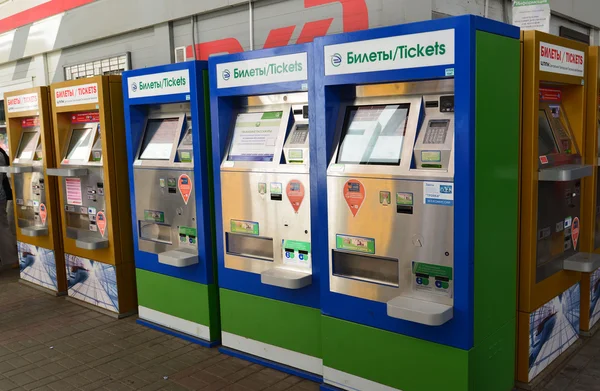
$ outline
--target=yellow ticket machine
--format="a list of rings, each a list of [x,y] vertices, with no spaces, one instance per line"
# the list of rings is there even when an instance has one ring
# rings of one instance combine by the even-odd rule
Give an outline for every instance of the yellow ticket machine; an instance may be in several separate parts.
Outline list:
[[[18,252],[21,279],[58,295],[63,295],[67,292],[63,251],[61,246],[57,188],[56,178],[47,176],[47,170],[55,167],[54,143],[52,134],[49,92],[48,87],[38,87],[5,93],[4,97],[8,139],[8,151],[10,158],[10,167],[0,167],[0,171],[10,174],[12,182],[13,200]]]
[[[582,200],[583,204],[583,213],[586,217],[582,222],[581,244],[585,251],[600,254],[600,203],[598,198],[600,194],[600,184],[598,180],[598,167],[600,162],[599,147],[599,134],[600,82],[600,47],[589,47],[588,54],[588,62],[586,83],[587,87],[587,100],[586,105],[587,109],[585,143],[585,163],[593,167],[593,175],[584,179]],[[581,316],[580,327],[582,335],[591,335],[594,328],[600,318],[600,302],[600,268],[588,273],[582,273],[581,284]]]
[[[121,76],[99,76],[90,78],[51,84],[55,148],[57,159],[57,168],[48,170],[48,174],[58,177],[62,223],[62,233],[67,269],[68,297],[88,303],[109,313],[121,317],[135,313],[137,306],[135,287],[135,271],[130,213],[129,189],[121,81]]]
[[[589,62],[587,45],[536,31],[522,32],[522,83],[521,197],[517,367],[517,382],[532,386],[545,377],[579,338],[580,318],[580,281],[582,272],[593,271],[600,266],[598,256],[589,252],[589,248],[584,248],[580,236],[581,229],[589,222],[589,216],[583,213],[582,184],[593,176],[593,167],[587,163],[589,159],[584,140],[586,123],[586,70]]]

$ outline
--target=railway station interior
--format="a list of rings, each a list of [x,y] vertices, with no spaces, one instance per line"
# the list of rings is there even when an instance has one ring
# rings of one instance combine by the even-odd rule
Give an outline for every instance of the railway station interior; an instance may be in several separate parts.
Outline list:
[[[147,0],[0,0],[0,390],[409,391],[600,391],[600,2],[593,0]]]

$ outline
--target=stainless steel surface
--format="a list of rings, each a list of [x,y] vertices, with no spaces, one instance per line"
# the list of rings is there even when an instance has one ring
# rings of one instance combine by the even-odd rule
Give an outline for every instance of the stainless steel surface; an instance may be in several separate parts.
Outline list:
[[[12,165],[14,166],[4,166],[0,167],[0,172],[11,174],[21,174],[30,172],[34,171],[32,166],[16,166]]]
[[[168,265],[176,267],[185,267],[193,265],[199,263],[198,252],[190,249],[183,249],[179,250],[172,250],[158,254],[158,259],[159,263]]]
[[[261,283],[268,285],[275,286],[287,289],[301,289],[312,284],[312,273],[308,272],[301,272],[280,268],[272,268],[261,273]]]
[[[408,320],[413,322],[430,326],[440,326],[452,319],[453,315],[453,306],[430,302],[424,302],[421,300],[416,300],[409,297],[401,296],[393,299],[387,302],[387,315],[394,318]]]
[[[594,249],[600,248],[600,177],[598,174],[596,177],[596,208],[595,212],[594,241]]]
[[[76,247],[87,250],[96,250],[100,249],[107,248],[109,243],[108,239],[99,238],[95,237],[81,237],[76,240]]]
[[[586,253],[578,252],[563,261],[563,269],[573,271],[580,272],[591,273],[595,271],[600,268],[600,254],[590,253]]]
[[[229,254],[269,261],[273,261],[274,253],[273,239],[264,237],[228,232],[226,232],[226,253]]]
[[[566,164],[549,168],[541,169],[538,176],[539,181],[563,182],[576,180],[593,175],[593,166],[587,165]]]
[[[332,259],[332,273],[334,276],[341,277],[383,285],[395,287],[399,286],[400,277],[399,272],[398,259],[378,257],[349,252],[347,251],[333,250]]]
[[[15,188],[17,211],[17,224],[20,229],[38,229],[45,228],[47,232],[47,220],[43,222],[40,213],[40,205],[46,203],[46,196],[44,175],[40,172],[37,171],[13,176],[13,181]],[[41,161],[34,164],[41,164]]]
[[[49,232],[47,227],[24,227],[19,229],[22,235],[30,237],[35,237],[48,236],[48,232]]]
[[[539,282],[563,269],[563,260],[576,254],[571,236],[573,220],[580,215],[581,189],[581,184],[579,180],[567,182],[538,182],[537,245],[537,258],[536,282]]]
[[[62,168],[47,168],[46,172],[48,176],[67,177],[84,177],[88,175],[88,168],[66,168],[60,167]]]
[[[600,166],[600,157],[598,157],[597,160],[597,166]]]
[[[454,144],[453,139],[447,170],[436,170],[411,168],[418,129],[430,119],[450,119],[453,128],[453,114],[441,112],[439,107],[426,107],[424,102],[438,99],[443,95],[453,95],[454,86],[453,81],[443,81],[361,86],[356,88],[356,99],[341,105],[338,117],[337,127],[327,173],[328,203],[330,291],[385,303],[400,297],[420,303],[434,303],[445,306],[453,306],[453,286],[451,280],[446,291],[428,290],[416,285],[416,279],[412,268],[413,262],[417,262],[453,268],[454,264],[453,240],[454,206],[427,204],[424,197],[424,181],[437,181],[452,184],[454,176]],[[400,165],[336,164],[348,106],[397,104],[410,103]],[[350,264],[338,275],[333,273],[340,270],[338,261],[334,262],[334,257],[349,249],[342,247],[338,249],[337,234],[375,241],[372,255],[356,252],[354,264]],[[364,200],[354,216],[344,196],[346,182],[351,179],[359,180],[364,190]],[[411,193],[413,200],[412,209],[406,210],[395,203],[397,193]],[[380,201],[380,192],[389,192],[390,203]],[[382,268],[369,263],[375,259],[387,267]],[[453,138],[453,129],[449,129],[448,136]]]

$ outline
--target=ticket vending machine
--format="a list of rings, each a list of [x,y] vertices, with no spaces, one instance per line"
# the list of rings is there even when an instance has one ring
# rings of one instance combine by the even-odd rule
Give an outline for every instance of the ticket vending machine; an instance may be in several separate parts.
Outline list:
[[[62,223],[62,237],[66,261],[68,292],[70,298],[86,303],[103,312],[120,317],[132,314],[136,311],[135,274],[132,246],[128,177],[126,167],[127,157],[123,116],[123,101],[120,76],[99,76],[89,78],[51,84],[54,131],[55,153],[57,157],[57,168],[47,170],[48,175],[58,177]]]
[[[44,288],[57,295],[63,295],[67,292],[63,251],[61,245],[57,187],[56,179],[47,175],[46,170],[55,167],[54,143],[51,122],[49,87],[39,87],[5,93],[5,109],[8,133],[10,142],[6,151],[11,157],[10,167],[0,167],[0,171],[10,174],[12,179],[13,200],[19,262],[21,279]]]
[[[463,16],[319,38],[315,39],[315,108],[318,161],[318,224],[327,227],[328,233],[317,238],[315,258],[321,262],[323,382],[326,390],[469,390],[508,391],[513,389],[515,354],[519,120],[519,28],[474,16]]]
[[[580,236],[581,228],[591,223],[589,216],[582,213],[582,182],[593,175],[593,166],[585,163],[588,159],[584,140],[586,123],[586,95],[585,78],[588,65],[587,45],[540,32],[528,31],[522,33],[523,60],[521,166],[521,193],[518,336],[517,357],[517,379],[519,383],[534,386],[539,383],[558,361],[578,341],[580,325],[580,286],[581,272],[591,272],[600,267],[598,256],[583,248]]]
[[[582,215],[586,218],[582,218],[581,231],[581,247],[584,251],[600,254],[600,204],[598,197],[600,196],[598,176],[598,169],[600,158],[598,144],[599,140],[600,122],[599,110],[600,106],[600,50],[598,46],[588,47],[588,60],[586,80],[587,91],[586,104],[586,128],[584,141],[585,163],[593,167],[593,175],[583,179],[582,188]],[[600,268],[590,273],[582,273],[580,292],[581,307],[580,314],[580,330],[582,335],[590,336],[598,327],[594,328],[600,318],[600,304],[598,300],[600,296]]]
[[[185,338],[204,345],[211,345],[220,341],[220,332],[214,249],[214,216],[212,208],[212,169],[208,96],[208,81],[207,62],[191,62],[128,71],[123,74],[123,92],[125,99],[125,116],[127,131],[128,163],[131,192],[132,218],[140,323],[159,329],[165,328]]]
[[[217,249],[223,350],[228,353],[258,360],[267,365],[298,374],[315,380],[320,379],[322,367],[321,356],[318,263],[313,260],[314,242],[321,229],[314,224],[316,216],[312,208],[316,195],[314,191],[315,178],[310,171],[316,165],[311,125],[310,72],[311,45],[297,45],[209,58],[213,145]]]

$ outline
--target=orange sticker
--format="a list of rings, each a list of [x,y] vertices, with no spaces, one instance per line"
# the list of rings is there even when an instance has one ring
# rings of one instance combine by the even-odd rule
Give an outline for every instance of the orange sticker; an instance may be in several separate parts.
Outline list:
[[[46,207],[44,203],[41,203],[39,206],[39,214],[41,221],[43,225],[46,223],[47,215],[47,211]]]
[[[296,213],[297,213],[301,205],[305,195],[305,190],[303,184],[298,180],[293,179],[289,182],[286,187],[286,193],[289,200]]]
[[[573,249],[576,250],[578,241],[579,233],[579,219],[580,218],[576,217],[573,220],[571,230],[571,234],[573,246]]]
[[[353,179],[346,181],[343,191],[345,199],[353,215],[356,216],[359,210],[363,203],[366,196],[366,191],[363,185],[360,181]]]
[[[191,179],[188,175],[184,174],[183,174],[179,177],[178,182],[178,188],[180,192],[185,204],[187,205],[190,198],[190,196],[192,192],[192,183]]]
[[[105,213],[101,211],[99,211],[96,216],[96,224],[100,233],[102,237],[104,237],[107,223]]]

